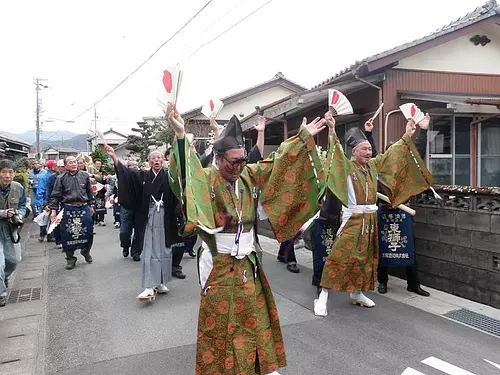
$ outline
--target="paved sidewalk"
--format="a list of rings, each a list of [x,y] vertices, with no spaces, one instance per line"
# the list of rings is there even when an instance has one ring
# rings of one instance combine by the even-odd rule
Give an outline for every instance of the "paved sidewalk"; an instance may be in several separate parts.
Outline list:
[[[9,302],[6,307],[0,308],[0,375],[35,374],[42,374],[44,365],[44,354],[45,342],[44,329],[45,325],[47,269],[48,261],[47,252],[52,243],[38,243],[39,226],[32,221],[28,221],[25,225],[21,234],[22,254],[23,258],[15,273],[11,276]]]
[[[140,264],[122,258],[116,229],[111,226],[96,229],[95,264],[87,265],[79,258],[79,266],[71,272],[64,270],[64,257],[53,243],[38,243],[38,225],[28,221],[23,232],[23,260],[11,280],[12,291],[10,304],[0,310],[0,375],[59,373],[64,374],[113,374],[162,373],[183,374],[192,373],[199,288],[196,281],[194,260],[186,256],[183,262],[188,280],[173,280],[171,293],[152,304],[137,303],[135,296],[139,291]],[[301,374],[314,368],[317,362],[327,358],[329,367],[334,356],[339,373],[350,373],[350,350],[376,351],[383,362],[366,357],[360,366],[366,374],[399,374],[404,370],[403,361],[419,369],[417,362],[433,354],[474,371],[478,375],[491,373],[482,371],[488,364],[478,362],[477,353],[499,363],[492,349],[499,337],[486,336],[441,318],[446,312],[463,308],[500,320],[500,310],[427,288],[432,293],[429,299],[406,292],[406,282],[393,277],[389,283],[389,293],[384,296],[371,293],[379,306],[375,309],[352,309],[341,293],[333,294],[331,304],[331,316],[325,319],[316,318],[311,311],[315,288],[310,285],[312,262],[311,252],[305,248],[295,250],[301,271],[299,275],[289,273],[283,264],[274,261],[279,248],[277,241],[260,236],[265,254],[265,268],[273,287],[287,344],[287,353],[290,364],[283,374]],[[394,329],[404,332],[403,337],[385,331],[389,324],[394,324]],[[357,338],[363,332],[370,332],[363,342],[351,337],[352,332]],[[399,350],[402,360],[391,359],[392,350]],[[319,344],[320,337],[334,339],[325,346]],[[470,351],[462,351],[461,345],[470,345]],[[406,345],[405,336],[417,346]],[[407,326],[408,316],[416,327]]]
[[[424,297],[411,293],[406,290],[407,285],[405,280],[394,277],[390,277],[388,285],[388,293],[383,296],[433,314],[442,316],[451,311],[459,309],[465,309],[500,321],[500,310],[493,307],[472,301],[422,285],[423,288],[431,293],[431,297]],[[302,246],[300,242],[296,247],[295,252],[298,264],[303,268],[313,269],[313,263],[311,251]],[[279,243],[274,239],[262,236],[260,236],[262,248],[268,253],[277,256],[279,248]]]

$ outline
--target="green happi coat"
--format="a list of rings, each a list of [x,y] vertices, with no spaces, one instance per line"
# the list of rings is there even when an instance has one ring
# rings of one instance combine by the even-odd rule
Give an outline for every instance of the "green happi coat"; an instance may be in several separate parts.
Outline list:
[[[268,282],[254,251],[240,259],[230,254],[217,252],[217,235],[207,233],[211,229],[223,227],[222,233],[236,233],[240,214],[244,233],[252,231],[259,200],[279,242],[291,239],[306,221],[316,213],[324,188],[324,175],[313,138],[305,128],[301,128],[298,134],[282,143],[278,151],[263,161],[248,165],[243,169],[236,188],[221,176],[214,166],[203,169],[198,158],[186,144],[185,148],[186,172],[185,185],[181,180],[181,156],[176,141],[170,161],[171,186],[183,204],[185,220],[184,234],[200,234],[208,247],[200,256],[200,282],[202,286],[198,328],[196,373],[205,375],[212,374],[268,374],[286,365],[285,351],[275,302]],[[203,276],[202,267],[207,257],[213,264],[208,275]]]
[[[393,208],[404,203],[412,197],[428,189],[432,183],[432,176],[425,166],[411,138],[405,134],[401,139],[390,147],[385,153],[377,155],[363,168],[356,161],[347,159],[336,135],[331,137],[329,150],[325,167],[327,175],[327,187],[339,198],[343,206],[342,223],[324,267],[321,282],[322,287],[350,293],[373,290],[378,262],[377,197],[377,181],[380,180],[387,189]]]

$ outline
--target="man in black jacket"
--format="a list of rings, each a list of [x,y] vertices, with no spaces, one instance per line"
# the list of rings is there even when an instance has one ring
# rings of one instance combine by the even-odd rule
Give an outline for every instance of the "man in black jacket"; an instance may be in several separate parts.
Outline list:
[[[86,172],[78,169],[77,159],[71,156],[65,159],[65,165],[66,173],[59,175],[56,179],[49,203],[51,211],[51,222],[55,221],[59,209],[62,207],[64,211],[63,216],[59,225],[61,231],[62,249],[66,254],[66,258],[67,262],[66,269],[74,269],[77,259],[74,255],[75,250],[80,250],[82,255],[87,263],[92,263],[93,259],[90,253],[93,242],[93,224],[92,217],[94,213],[94,201],[89,174]]]
[[[158,151],[151,152],[148,159],[151,169],[144,173],[128,168],[119,162],[112,147],[105,145],[106,152],[112,159],[117,173],[117,177],[120,185],[120,202],[122,206],[135,211],[135,218],[140,223],[144,223],[144,238],[142,256],[142,285],[144,290],[137,298],[150,300],[157,293],[165,293],[169,291],[167,284],[172,278],[172,246],[183,241],[177,231],[182,225],[182,217],[179,204],[170,188],[167,172],[163,169],[164,155]]]

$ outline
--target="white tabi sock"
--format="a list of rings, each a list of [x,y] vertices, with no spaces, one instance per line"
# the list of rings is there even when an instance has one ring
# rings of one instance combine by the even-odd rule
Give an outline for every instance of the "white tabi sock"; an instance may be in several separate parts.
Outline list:
[[[265,374],[268,375],[281,375],[276,371],[271,372],[273,373]]]
[[[167,286],[163,284],[160,284],[160,285],[156,287],[156,290],[160,293],[164,293],[169,292],[169,290]]]
[[[327,309],[328,293],[329,293],[328,289],[323,288],[318,299],[314,300],[314,314],[317,316],[327,316]]]
[[[351,299],[360,300],[361,298],[362,293],[357,294],[351,293],[350,296]]]
[[[328,299],[329,292],[328,289],[324,288],[322,288],[322,290],[319,296],[319,302],[321,305],[326,307]]]
[[[357,294],[353,294],[351,293],[350,295],[351,301],[357,301],[352,303],[359,304],[360,304],[365,307],[369,307],[370,308],[375,306],[375,304],[371,299],[367,297],[362,293]],[[355,303],[358,302],[360,303]]]

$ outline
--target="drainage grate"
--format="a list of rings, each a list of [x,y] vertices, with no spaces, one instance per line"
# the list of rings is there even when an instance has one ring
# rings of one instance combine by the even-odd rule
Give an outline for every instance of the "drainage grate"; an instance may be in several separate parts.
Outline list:
[[[42,295],[41,290],[41,288],[26,288],[28,289],[15,290],[11,291],[8,302],[11,303],[26,302],[36,300],[40,300]]]
[[[443,315],[451,319],[462,323],[478,329],[496,336],[500,337],[500,321],[486,316],[481,314],[470,311],[466,309],[461,309],[457,310],[453,310]]]

